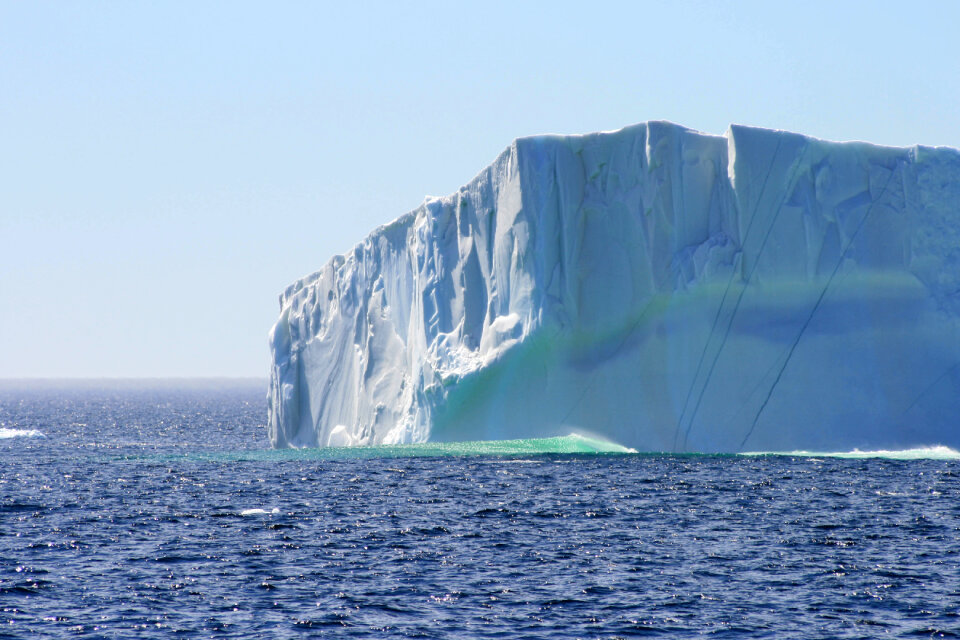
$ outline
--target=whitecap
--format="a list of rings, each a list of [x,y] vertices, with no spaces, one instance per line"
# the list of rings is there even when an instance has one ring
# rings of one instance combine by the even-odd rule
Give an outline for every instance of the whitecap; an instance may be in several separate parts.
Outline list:
[[[0,427],[0,439],[4,439],[18,437],[46,437],[43,433],[38,430],[32,429],[16,429]]]
[[[262,508],[251,508],[242,510],[240,513],[241,516],[258,515],[263,515],[276,514],[281,513],[279,509],[275,507],[271,510],[267,510]]]

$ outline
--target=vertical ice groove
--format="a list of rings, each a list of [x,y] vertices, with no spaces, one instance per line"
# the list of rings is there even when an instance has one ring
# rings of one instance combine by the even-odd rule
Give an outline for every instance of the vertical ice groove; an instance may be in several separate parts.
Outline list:
[[[792,164],[789,170],[790,176],[785,184],[786,188],[781,191],[782,195],[777,204],[772,207],[772,217],[755,256],[754,263],[746,274],[744,281],[732,308],[720,341],[705,377],[689,420],[687,428],[684,434],[684,449],[711,378],[728,339],[744,296],[747,291],[765,248],[783,209],[784,201],[794,186],[798,169],[807,150],[805,143],[798,159]],[[774,154],[774,161],[777,157],[777,152],[781,147],[778,140],[778,145]],[[766,189],[761,188],[758,204]],[[756,210],[751,220],[755,219],[757,215]],[[770,174],[765,179],[765,186]]]
[[[418,209],[376,230],[353,250],[287,287],[280,297],[281,314],[270,335],[269,433],[274,447],[562,436],[579,427],[642,450],[810,449],[837,446],[960,445],[953,418],[960,413],[956,368],[960,358],[960,153],[951,149],[890,149],[862,143],[829,143],[785,132],[731,125],[724,136],[710,136],[666,122],[650,122],[615,131],[579,136],[546,135],[518,139],[462,189],[444,198],[428,198]]]
[[[678,419],[675,435],[674,449],[677,445],[676,437],[680,434],[683,421],[691,398],[721,317],[725,304],[738,271],[732,270],[725,287],[710,328],[683,404],[683,408]],[[683,439],[681,448],[685,449],[694,420],[705,390],[719,357],[745,290],[745,285],[738,296],[720,344],[708,369],[694,405],[693,414],[689,419],[687,426],[683,431]],[[744,236],[741,241],[741,246],[745,245],[749,237],[761,203],[781,148],[782,140],[778,137],[754,205],[751,209],[751,213]],[[736,158],[734,137],[732,129],[729,134],[730,138],[730,147],[735,151],[730,154],[730,158]],[[732,178],[735,173],[728,171],[728,175]],[[736,193],[735,182],[732,187]],[[748,285],[750,275],[746,279]]]

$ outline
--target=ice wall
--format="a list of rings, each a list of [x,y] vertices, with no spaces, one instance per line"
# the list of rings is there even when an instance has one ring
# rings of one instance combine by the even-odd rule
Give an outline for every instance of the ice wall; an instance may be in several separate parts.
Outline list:
[[[960,178],[960,152],[945,148],[885,148],[862,143],[831,143],[785,132],[732,126],[724,136],[705,135],[670,123],[652,122],[609,133],[519,138],[476,178],[450,197],[427,200],[420,208],[375,231],[349,254],[335,257],[320,271],[291,285],[280,297],[281,315],[271,334],[270,437],[274,446],[313,446],[540,437],[587,431],[647,451],[833,450],[939,444],[960,447]]]

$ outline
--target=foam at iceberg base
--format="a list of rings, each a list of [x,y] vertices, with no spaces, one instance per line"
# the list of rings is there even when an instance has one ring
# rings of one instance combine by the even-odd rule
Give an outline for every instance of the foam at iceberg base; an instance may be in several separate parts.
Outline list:
[[[785,132],[732,126],[724,136],[706,135],[668,123],[652,122],[609,133],[519,138],[471,182],[449,197],[426,200],[420,208],[375,231],[352,251],[287,288],[280,298],[281,315],[271,334],[270,437],[274,446],[342,446],[421,442],[543,438],[584,431],[638,450],[712,452],[897,450],[934,443],[960,449],[960,154],[946,148],[885,148],[863,143],[831,143]]]
[[[960,451],[939,445],[930,447],[920,447],[902,450],[892,450],[863,451],[856,449],[851,451],[833,452],[796,451],[786,452],[749,452],[742,455],[755,456],[820,457],[852,459],[856,460],[877,458],[908,461],[913,460],[960,460]]]

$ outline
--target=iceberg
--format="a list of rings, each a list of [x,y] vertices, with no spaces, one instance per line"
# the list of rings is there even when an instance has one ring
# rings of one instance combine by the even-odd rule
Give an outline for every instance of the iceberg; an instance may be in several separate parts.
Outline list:
[[[426,200],[419,208],[374,231],[351,251],[289,286],[280,297],[280,316],[270,335],[269,434],[273,447],[312,447],[542,438],[584,433],[642,451],[691,452],[892,450],[936,444],[960,449],[960,151],[938,147],[888,148],[861,142],[829,142],[787,132],[732,125],[723,136],[709,135],[666,122],[648,122],[607,133],[521,137],[456,194]]]

